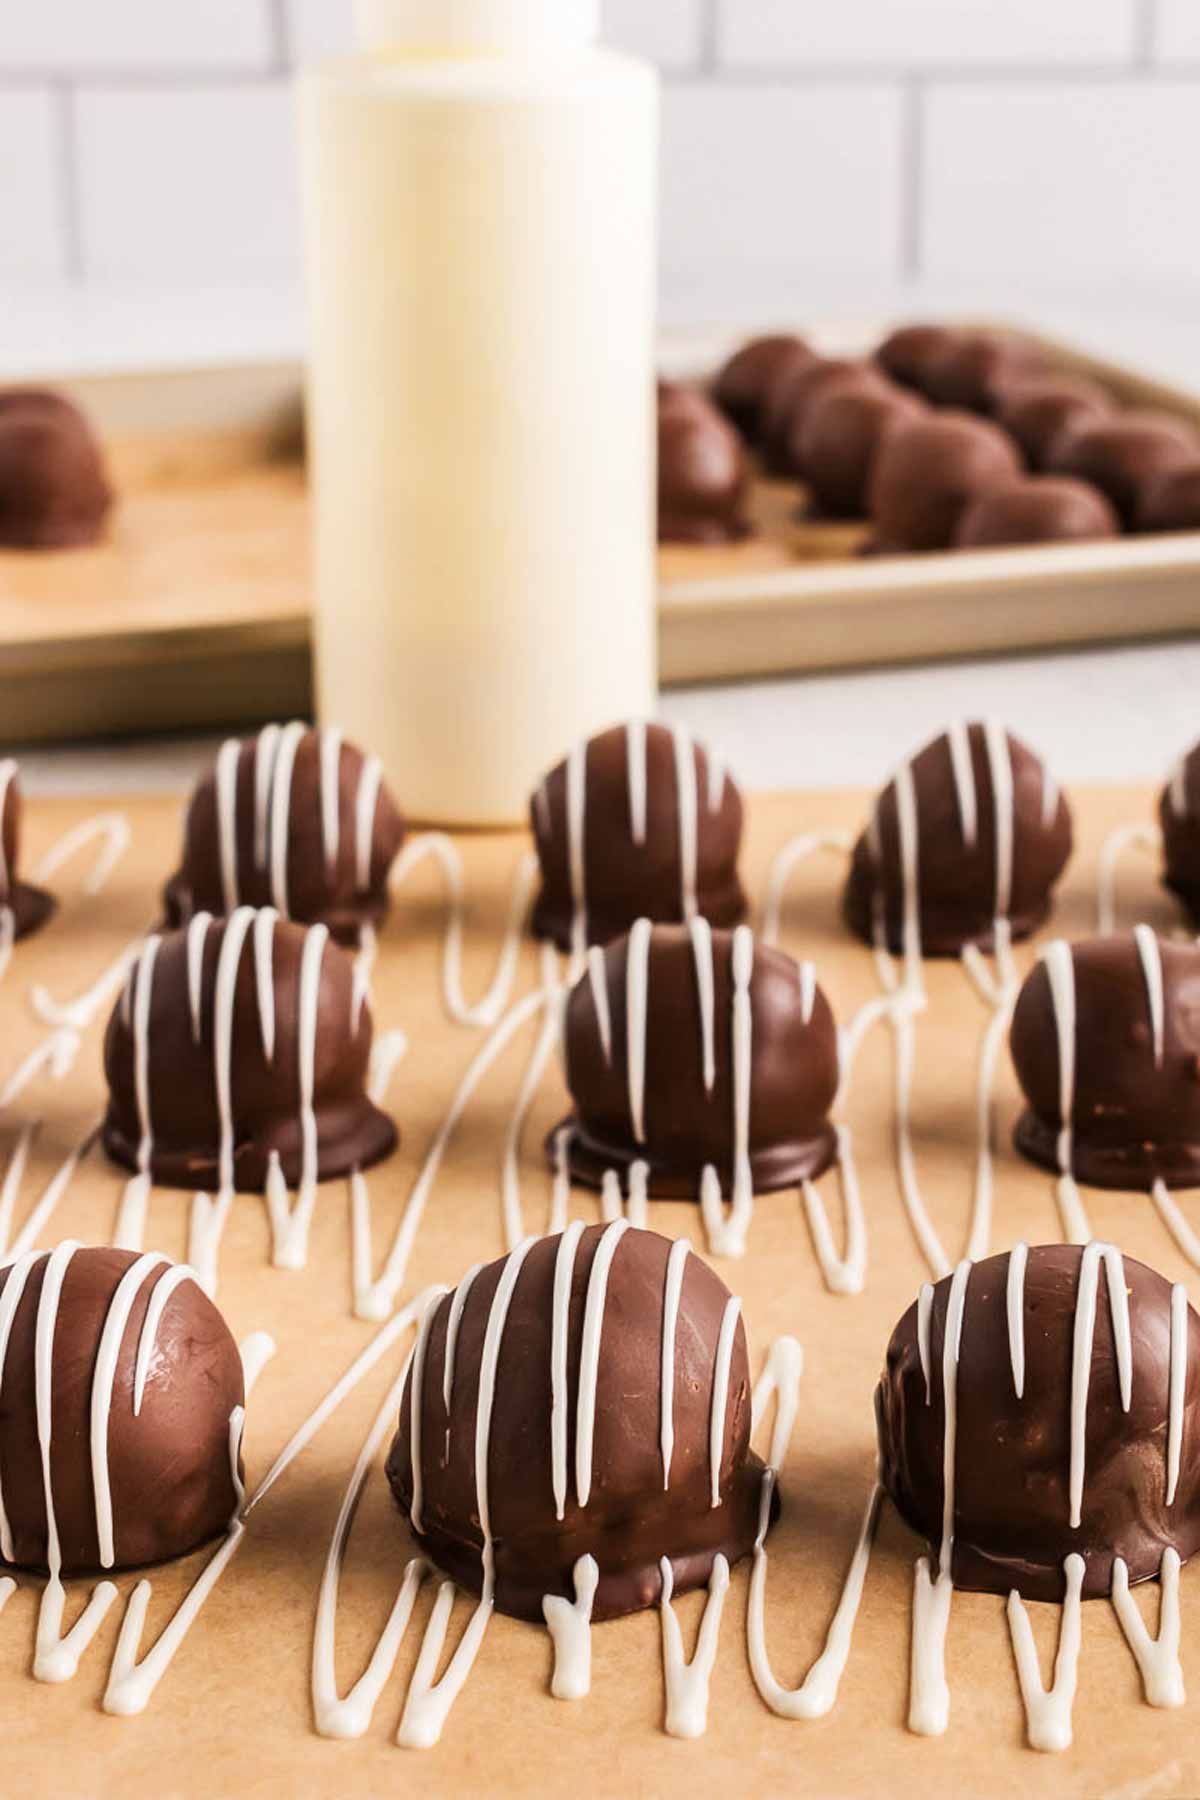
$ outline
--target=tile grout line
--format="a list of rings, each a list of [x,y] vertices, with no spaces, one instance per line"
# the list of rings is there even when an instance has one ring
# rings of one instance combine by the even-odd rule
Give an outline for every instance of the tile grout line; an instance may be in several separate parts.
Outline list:
[[[268,0],[268,12],[273,51],[273,72],[278,75],[286,75],[292,67],[292,49],[287,0]]]
[[[925,85],[919,77],[905,83],[902,100],[901,137],[900,237],[900,272],[903,279],[911,281],[919,277],[922,265],[923,237]]]
[[[1157,0],[1136,0],[1134,19],[1133,61],[1136,68],[1143,72],[1154,68],[1157,46]]]
[[[78,147],[78,125],[74,88],[69,80],[54,83],[55,131],[55,149],[59,198],[59,218],[62,237],[64,272],[67,283],[74,286],[83,284],[86,272],[83,238]]]
[[[718,73],[719,53],[719,31],[718,8],[721,0],[702,0],[699,53],[696,66],[697,72],[706,78],[710,78]]]

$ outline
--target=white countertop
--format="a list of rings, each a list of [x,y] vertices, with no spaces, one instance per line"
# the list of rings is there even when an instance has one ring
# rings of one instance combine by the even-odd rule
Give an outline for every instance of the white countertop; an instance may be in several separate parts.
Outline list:
[[[1174,757],[1200,735],[1200,637],[1189,641],[862,671],[670,691],[661,711],[719,747],[748,789],[878,784],[898,760],[957,716],[997,715],[1040,750],[1063,782],[1159,778]],[[75,290],[5,292],[0,378],[223,363],[300,356],[303,345],[303,308],[294,288],[240,288],[162,292]],[[1093,309],[1039,304],[1031,325],[1180,386],[1200,388],[1200,323],[1193,313],[1123,309],[1107,297]],[[189,739],[29,750],[22,758],[24,783],[33,792],[185,787],[212,755],[214,741]],[[979,294],[898,293],[874,296],[869,318],[930,315],[1014,316],[1020,309],[987,307]],[[664,365],[686,362],[691,344],[708,339],[698,308],[689,329],[673,331],[664,343]],[[853,309],[828,307],[826,317],[838,321],[813,333],[830,345],[859,336]]]

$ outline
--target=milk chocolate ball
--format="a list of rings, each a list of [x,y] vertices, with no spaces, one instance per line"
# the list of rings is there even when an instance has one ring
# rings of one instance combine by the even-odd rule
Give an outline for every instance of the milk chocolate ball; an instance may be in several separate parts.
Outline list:
[[[866,516],[870,477],[885,433],[918,418],[926,411],[922,400],[895,388],[862,382],[857,375],[825,384],[801,423],[796,464],[803,469],[818,509],[828,517],[854,519]]]
[[[870,480],[869,505],[880,550],[906,552],[946,549],[952,544],[965,509],[977,495],[1022,473],[1019,458],[1011,439],[996,425],[961,412],[947,412],[928,418],[919,418],[888,432],[881,443]]]
[[[496,1606],[508,1615],[540,1622],[547,1597],[575,1600],[575,1566],[588,1555],[597,1566],[592,1618],[608,1620],[651,1606],[662,1592],[661,1558],[670,1559],[675,1593],[706,1584],[718,1554],[732,1565],[754,1547],[764,1467],[750,1448],[751,1385],[744,1327],[726,1287],[701,1259],[654,1233],[619,1223],[606,1227],[572,1225],[564,1235],[538,1239],[482,1269],[435,1305],[412,1365],[387,1466],[388,1480],[419,1544],[439,1569],[476,1594],[484,1589],[490,1557]],[[599,1330],[597,1360],[590,1364],[583,1348],[589,1301]],[[664,1452],[664,1403],[670,1390],[671,1443]],[[561,1395],[554,1384],[556,1365],[565,1373]],[[667,1292],[679,1301],[671,1324]]]
[[[658,421],[658,534],[660,542],[713,544],[735,541],[746,534],[745,506],[749,483],[749,471],[741,437],[714,406],[693,390],[668,389],[665,398],[660,386]]]
[[[18,766],[14,759],[0,759],[0,925],[8,914],[12,939],[18,940],[38,930],[54,913],[57,903],[48,892],[21,879],[19,875],[23,805]]]
[[[1200,452],[1200,438],[1190,426],[1167,414],[1129,412],[1068,429],[1053,445],[1048,465],[1053,472],[1089,481],[1108,496],[1128,528],[1135,524],[1142,496],[1152,481],[1173,470],[1195,463]]]
[[[1160,797],[1158,810],[1163,842],[1164,862],[1164,885],[1179,898],[1193,923],[1200,929],[1200,747],[1198,743],[1177,763]]]
[[[761,432],[765,407],[778,384],[813,358],[814,354],[802,338],[795,335],[773,335],[754,339],[741,347],[720,370],[713,385],[713,397],[718,407],[751,443],[757,442]]]
[[[100,540],[113,497],[100,448],[82,411],[63,395],[35,388],[0,389],[0,547],[25,550],[60,549],[90,545]]]
[[[1200,457],[1181,466],[1152,477],[1141,490],[1135,522],[1136,530],[1150,533],[1161,532],[1200,531]]]
[[[240,1500],[240,1436],[234,1414],[244,1403],[243,1370],[237,1347],[220,1313],[190,1274],[158,1256],[65,1243],[51,1253],[33,1251],[0,1271],[0,1308],[12,1309],[0,1374],[0,1477],[4,1506],[3,1558],[11,1565],[36,1570],[58,1567],[64,1576],[133,1568],[182,1556],[227,1529]],[[113,1362],[98,1356],[108,1326],[115,1334]],[[43,1454],[49,1458],[49,1515],[43,1479]],[[48,1347],[48,1359],[39,1369],[38,1342]],[[58,1558],[51,1543],[50,1515],[57,1538]]]
[[[1003,388],[995,408],[995,417],[1013,437],[1033,468],[1040,469],[1046,467],[1055,443],[1069,430],[1111,417],[1114,409],[1111,397],[1099,384],[1081,377],[1043,375],[1016,380]]]
[[[1011,1030],[1012,1059],[1028,1104],[1017,1125],[1016,1146],[1031,1160],[1052,1171],[1065,1167],[1090,1186],[1147,1191],[1160,1179],[1170,1187],[1197,1185],[1200,1173],[1200,948],[1161,940],[1144,926],[1135,932],[1049,947],[1022,987]],[[1071,1051],[1065,1080],[1062,1051]]]
[[[871,364],[840,358],[819,358],[802,367],[776,389],[765,417],[763,433],[763,454],[769,473],[783,479],[804,480],[807,473],[803,460],[804,434],[813,410],[823,396],[834,386],[854,385],[867,390],[889,391],[879,371]]]
[[[927,393],[930,367],[953,347],[958,335],[953,328],[934,324],[915,324],[898,328],[886,337],[875,353],[875,359],[890,379],[923,395]]]
[[[1103,493],[1086,482],[1050,476],[1018,477],[987,490],[972,501],[961,517],[954,540],[957,547],[966,549],[1108,539],[1120,534],[1120,520]]]
[[[1200,1319],[1160,1274],[1107,1246],[1039,1245],[988,1258],[940,1281],[929,1292],[927,1336],[919,1304],[910,1307],[893,1332],[876,1398],[881,1480],[903,1518],[940,1556],[947,1499],[953,1538],[949,1561],[955,1586],[1003,1595],[1015,1589],[1028,1600],[1062,1601],[1066,1557],[1082,1556],[1084,1596],[1108,1596],[1116,1557],[1124,1559],[1131,1583],[1155,1577],[1169,1548],[1186,1561],[1200,1544]],[[1076,1330],[1094,1300],[1094,1321],[1075,1374]],[[1114,1304],[1130,1323],[1127,1366],[1114,1325]],[[1186,1389],[1175,1390],[1170,1350],[1177,1336]],[[954,1418],[951,1495],[947,1496],[946,1452],[949,1412]],[[1169,1441],[1173,1415],[1182,1427],[1177,1470]],[[1082,1425],[1074,1397],[1087,1380]]]
[[[1008,384],[1046,369],[1045,355],[1028,341],[1018,336],[985,331],[956,332],[930,357],[926,367],[924,391],[928,399],[940,406],[961,408],[980,413],[992,413]]]

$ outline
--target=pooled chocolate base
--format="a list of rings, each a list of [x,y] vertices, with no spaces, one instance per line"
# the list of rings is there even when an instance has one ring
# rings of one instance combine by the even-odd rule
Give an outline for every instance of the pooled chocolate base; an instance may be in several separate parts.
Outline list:
[[[675,1165],[665,1162],[643,1147],[604,1142],[588,1132],[573,1113],[548,1135],[544,1145],[551,1167],[556,1167],[561,1130],[569,1131],[566,1148],[567,1164],[573,1180],[600,1191],[606,1171],[615,1170],[622,1178],[622,1190],[628,1192],[628,1171],[637,1162],[644,1161],[648,1169],[647,1190],[651,1198],[699,1201],[703,1164]],[[760,1194],[798,1186],[805,1180],[816,1180],[834,1164],[837,1154],[836,1127],[825,1123],[816,1135],[786,1143],[774,1143],[750,1155],[754,1192]],[[733,1168],[717,1168],[726,1199],[733,1189]]]
[[[318,1178],[322,1182],[348,1175],[356,1168],[364,1170],[392,1155],[400,1138],[394,1122],[368,1099],[358,1105],[328,1111],[317,1106]],[[265,1190],[271,1154],[277,1153],[287,1185],[295,1188],[301,1180],[303,1149],[300,1121],[296,1116],[278,1119],[254,1137],[237,1142],[234,1153],[234,1189],[241,1193],[261,1193]],[[219,1147],[215,1142],[186,1147],[153,1145],[149,1170],[156,1184],[173,1188],[215,1192],[219,1186]],[[103,1146],[113,1161],[137,1173],[139,1142],[125,1131],[115,1106],[111,1103],[103,1125]]]
[[[6,899],[0,905],[5,906],[13,913],[15,939],[19,940],[40,930],[56,912],[58,907],[57,899],[45,889],[18,880],[13,883]]]
[[[1200,1187],[1200,1144],[1143,1139],[1137,1142],[1105,1143],[1087,1139],[1076,1126],[1072,1136],[1071,1174],[1085,1186],[1147,1194],[1158,1179],[1171,1189]],[[1055,1174],[1059,1173],[1058,1146],[1059,1127],[1026,1108],[1015,1125],[1013,1141],[1019,1152],[1036,1164]]]

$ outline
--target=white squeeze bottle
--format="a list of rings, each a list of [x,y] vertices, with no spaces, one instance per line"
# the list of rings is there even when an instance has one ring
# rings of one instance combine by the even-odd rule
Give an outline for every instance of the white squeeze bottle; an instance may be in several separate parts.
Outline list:
[[[502,824],[523,818],[535,780],[576,742],[608,724],[653,711],[655,691],[655,240],[658,84],[649,66],[595,47],[598,0],[359,0],[360,52],[305,72],[300,91],[310,322],[309,435],[316,517],[316,669],[319,712],[377,753],[411,817],[451,824]]]

